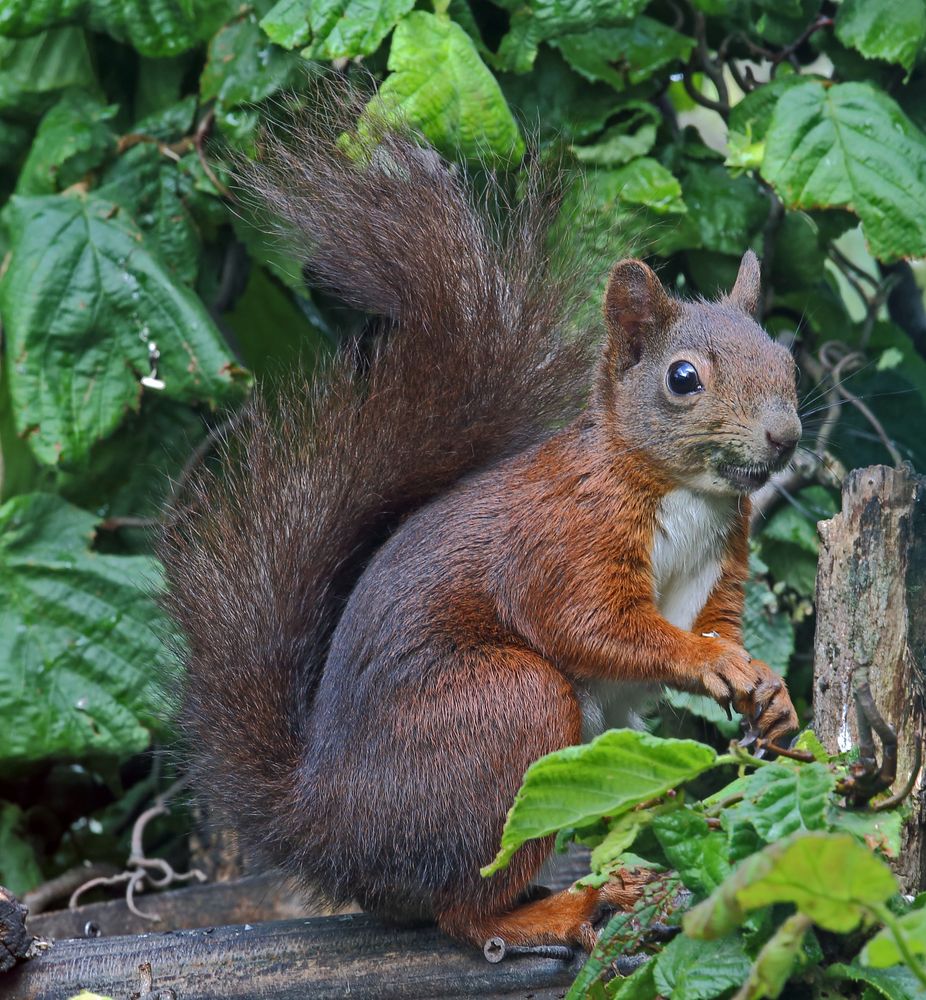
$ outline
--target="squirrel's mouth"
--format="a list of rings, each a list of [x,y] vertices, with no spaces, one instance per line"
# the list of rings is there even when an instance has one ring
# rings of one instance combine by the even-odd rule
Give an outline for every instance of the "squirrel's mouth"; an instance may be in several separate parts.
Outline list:
[[[771,474],[771,468],[766,465],[739,466],[726,463],[722,463],[717,468],[718,473],[733,486],[738,490],[747,493],[757,490],[767,482]]]

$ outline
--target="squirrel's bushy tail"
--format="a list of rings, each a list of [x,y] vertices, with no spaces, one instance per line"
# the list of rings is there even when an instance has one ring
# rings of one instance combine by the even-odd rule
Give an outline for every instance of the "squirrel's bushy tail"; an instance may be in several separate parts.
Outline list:
[[[280,134],[265,136],[258,163],[245,167],[243,185],[300,240],[308,273],[347,303],[386,319],[368,357],[346,347],[307,385],[292,387],[273,403],[254,398],[228,444],[222,471],[199,473],[181,505],[169,513],[161,549],[168,580],[167,606],[187,639],[187,668],[181,717],[199,783],[221,816],[239,830],[246,849],[296,871],[312,805],[295,800],[294,772],[307,752],[305,724],[339,611],[372,549],[399,519],[472,471],[530,443],[575,412],[589,384],[591,338],[568,330],[577,303],[575,274],[551,259],[547,236],[558,201],[530,169],[524,171],[522,197],[507,204],[494,181],[477,197],[465,178],[407,131],[366,120],[358,155],[344,151],[356,99],[342,94],[324,103],[324,112]]]

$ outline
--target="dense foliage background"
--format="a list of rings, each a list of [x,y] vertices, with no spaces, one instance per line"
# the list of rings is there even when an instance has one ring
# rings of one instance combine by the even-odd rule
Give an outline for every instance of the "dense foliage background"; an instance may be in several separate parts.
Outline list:
[[[790,503],[767,506],[755,547],[747,617],[750,649],[784,672],[807,718],[817,519],[833,512],[846,467],[906,458],[926,468],[926,327],[918,259],[926,255],[926,2],[922,0],[496,0],[258,0],[250,5],[224,0],[0,0],[0,321],[0,881],[19,893],[84,859],[124,860],[129,827],[171,768],[148,749],[169,743],[156,684],[169,630],[154,601],[159,575],[148,532],[167,494],[203,456],[258,377],[312,363],[362,322],[305,286],[293,257],[237,199],[221,160],[226,147],[253,155],[260,118],[321,63],[350,74],[358,64],[382,81],[380,93],[445,153],[481,169],[515,169],[532,133],[541,155],[563,153],[576,170],[575,196],[567,199],[562,225],[588,248],[590,289],[603,277],[599,262],[632,246],[659,262],[663,278],[682,295],[712,294],[731,285],[742,250],[753,245],[764,259],[766,325],[794,346],[802,367],[808,448],[789,484]],[[661,714],[719,744],[738,730],[710,703],[673,695]],[[180,857],[185,851],[184,819],[154,825],[155,849]]]

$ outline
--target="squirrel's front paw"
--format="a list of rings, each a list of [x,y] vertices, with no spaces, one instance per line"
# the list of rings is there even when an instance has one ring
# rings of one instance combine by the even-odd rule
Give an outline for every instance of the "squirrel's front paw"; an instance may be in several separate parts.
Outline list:
[[[783,679],[761,661],[753,660],[743,648],[733,643],[722,640],[714,640],[719,647],[717,656],[708,662],[702,675],[704,691],[725,707],[730,705],[747,718],[763,739],[775,743],[798,728],[798,719]]]

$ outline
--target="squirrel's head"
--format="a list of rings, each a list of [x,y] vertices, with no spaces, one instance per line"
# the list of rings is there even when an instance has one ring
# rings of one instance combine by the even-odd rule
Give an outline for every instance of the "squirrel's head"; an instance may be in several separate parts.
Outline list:
[[[750,250],[743,258],[732,293],[716,302],[676,300],[668,295],[652,270],[639,260],[624,260],[613,267],[605,296],[604,311],[608,336],[600,389],[604,414],[624,447],[638,448],[650,456],[674,481],[697,491],[731,495],[748,493],[760,487],[790,460],[802,432],[797,407],[795,362],[787,349],[771,340],[754,318],[761,298],[759,262]]]

